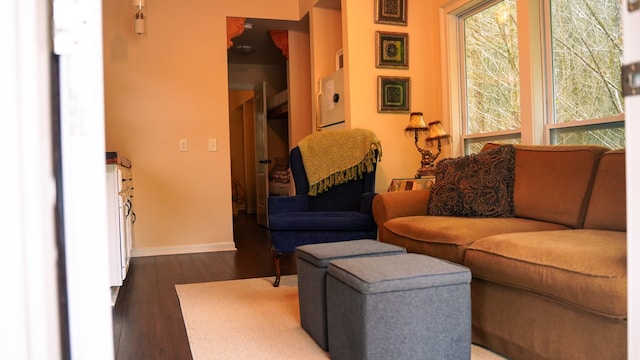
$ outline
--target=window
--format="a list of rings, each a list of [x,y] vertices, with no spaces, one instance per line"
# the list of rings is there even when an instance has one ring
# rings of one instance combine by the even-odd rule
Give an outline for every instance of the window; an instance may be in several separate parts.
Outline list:
[[[542,0],[536,1],[495,0],[491,1],[460,1],[466,4],[463,11],[456,11],[457,33],[459,93],[452,102],[461,104],[458,112],[462,121],[460,131],[465,153],[477,152],[486,141],[564,144],[599,144],[614,148],[624,147],[624,109],[620,79],[622,49],[621,12],[621,0]],[[527,28],[518,24],[518,18],[527,24]]]
[[[520,89],[517,17],[515,0],[505,0],[498,2],[490,2],[474,9],[461,17],[462,32],[464,41],[462,54],[464,71],[462,75],[464,86],[462,87],[465,110],[463,127],[466,153],[479,151],[482,145],[487,141],[516,142],[520,139],[519,130],[521,126],[520,112]]]
[[[621,86],[622,32],[621,27],[621,0],[588,0],[582,1],[550,0],[550,14],[551,72],[553,88],[549,102],[554,106],[550,106],[550,142],[556,144],[597,143],[613,148],[624,147],[624,134],[623,115],[624,107]]]

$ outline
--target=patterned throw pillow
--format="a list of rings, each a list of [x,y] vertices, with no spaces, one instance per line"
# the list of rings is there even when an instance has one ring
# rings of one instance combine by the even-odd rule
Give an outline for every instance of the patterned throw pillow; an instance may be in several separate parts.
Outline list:
[[[436,167],[436,181],[433,187],[427,214],[443,216],[491,217],[512,217],[514,213],[513,204],[513,199],[515,156],[515,148],[511,145],[505,145],[494,149],[463,157],[441,160]]]

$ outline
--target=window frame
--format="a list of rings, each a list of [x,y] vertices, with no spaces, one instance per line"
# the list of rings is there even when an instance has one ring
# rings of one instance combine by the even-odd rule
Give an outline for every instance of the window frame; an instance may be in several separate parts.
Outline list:
[[[522,136],[522,122],[520,128],[478,133],[469,133],[468,108],[467,99],[468,95],[466,87],[466,77],[465,28],[465,19],[466,19],[486,10],[503,1],[504,0],[484,0],[457,14],[458,39],[457,40],[458,54],[457,52],[459,66],[460,96],[461,101],[459,102],[461,109],[461,122],[460,126],[461,130],[460,135],[464,154],[468,153],[469,147],[469,141],[485,138],[489,141],[506,137],[512,137],[516,135]]]
[[[607,117],[578,120],[573,120],[559,123],[555,121],[554,107],[550,105],[545,107],[546,117],[547,120],[544,124],[544,144],[553,144],[552,139],[552,131],[557,130],[574,129],[578,130],[582,128],[591,127],[598,125],[615,124],[620,124],[624,127],[625,116],[624,112],[617,115]],[[542,53],[544,58],[543,64],[545,68],[544,74],[545,78],[545,95],[547,104],[553,104],[554,98],[553,83],[554,85],[553,72],[553,52],[551,51],[552,41],[552,32],[551,5],[550,0],[545,0],[540,2],[541,14],[543,23],[542,34],[544,41],[544,46],[550,50]]]
[[[462,30],[463,22],[461,16],[476,10],[491,6],[500,0],[453,0],[441,6],[439,12],[441,31],[441,58],[443,66],[442,76],[443,90],[443,117],[451,119],[452,149],[452,156],[460,156],[466,154],[466,140],[476,140],[480,138],[490,139],[520,132],[520,141],[524,144],[551,144],[551,133],[556,129],[564,129],[612,123],[624,123],[624,113],[612,117],[555,123],[552,105],[553,101],[552,52],[545,50],[551,47],[550,0],[516,0],[518,29],[518,39],[520,78],[521,128],[492,132],[473,134],[466,134],[466,102],[462,83],[464,70],[463,65],[464,50],[460,40],[464,34]]]

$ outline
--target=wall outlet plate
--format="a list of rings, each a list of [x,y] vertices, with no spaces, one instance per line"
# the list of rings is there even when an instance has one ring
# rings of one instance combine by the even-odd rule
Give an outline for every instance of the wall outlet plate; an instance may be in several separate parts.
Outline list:
[[[208,139],[208,151],[211,152],[217,152],[218,150],[217,143],[217,139],[213,138],[209,138],[211,139]]]
[[[182,152],[187,152],[188,150],[188,143],[187,139],[180,139],[179,142],[179,151]]]

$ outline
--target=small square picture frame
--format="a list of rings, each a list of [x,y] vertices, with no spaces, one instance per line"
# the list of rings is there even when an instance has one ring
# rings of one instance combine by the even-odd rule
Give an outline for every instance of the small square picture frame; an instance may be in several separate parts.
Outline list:
[[[409,40],[407,33],[376,31],[376,68],[384,68],[409,69],[409,52],[408,54]]]
[[[378,113],[408,113],[410,109],[410,77],[398,77],[378,76],[377,80],[378,86]]]
[[[374,19],[375,23],[396,25],[403,26],[407,26],[407,5],[406,7],[407,0],[375,0],[375,17]]]

